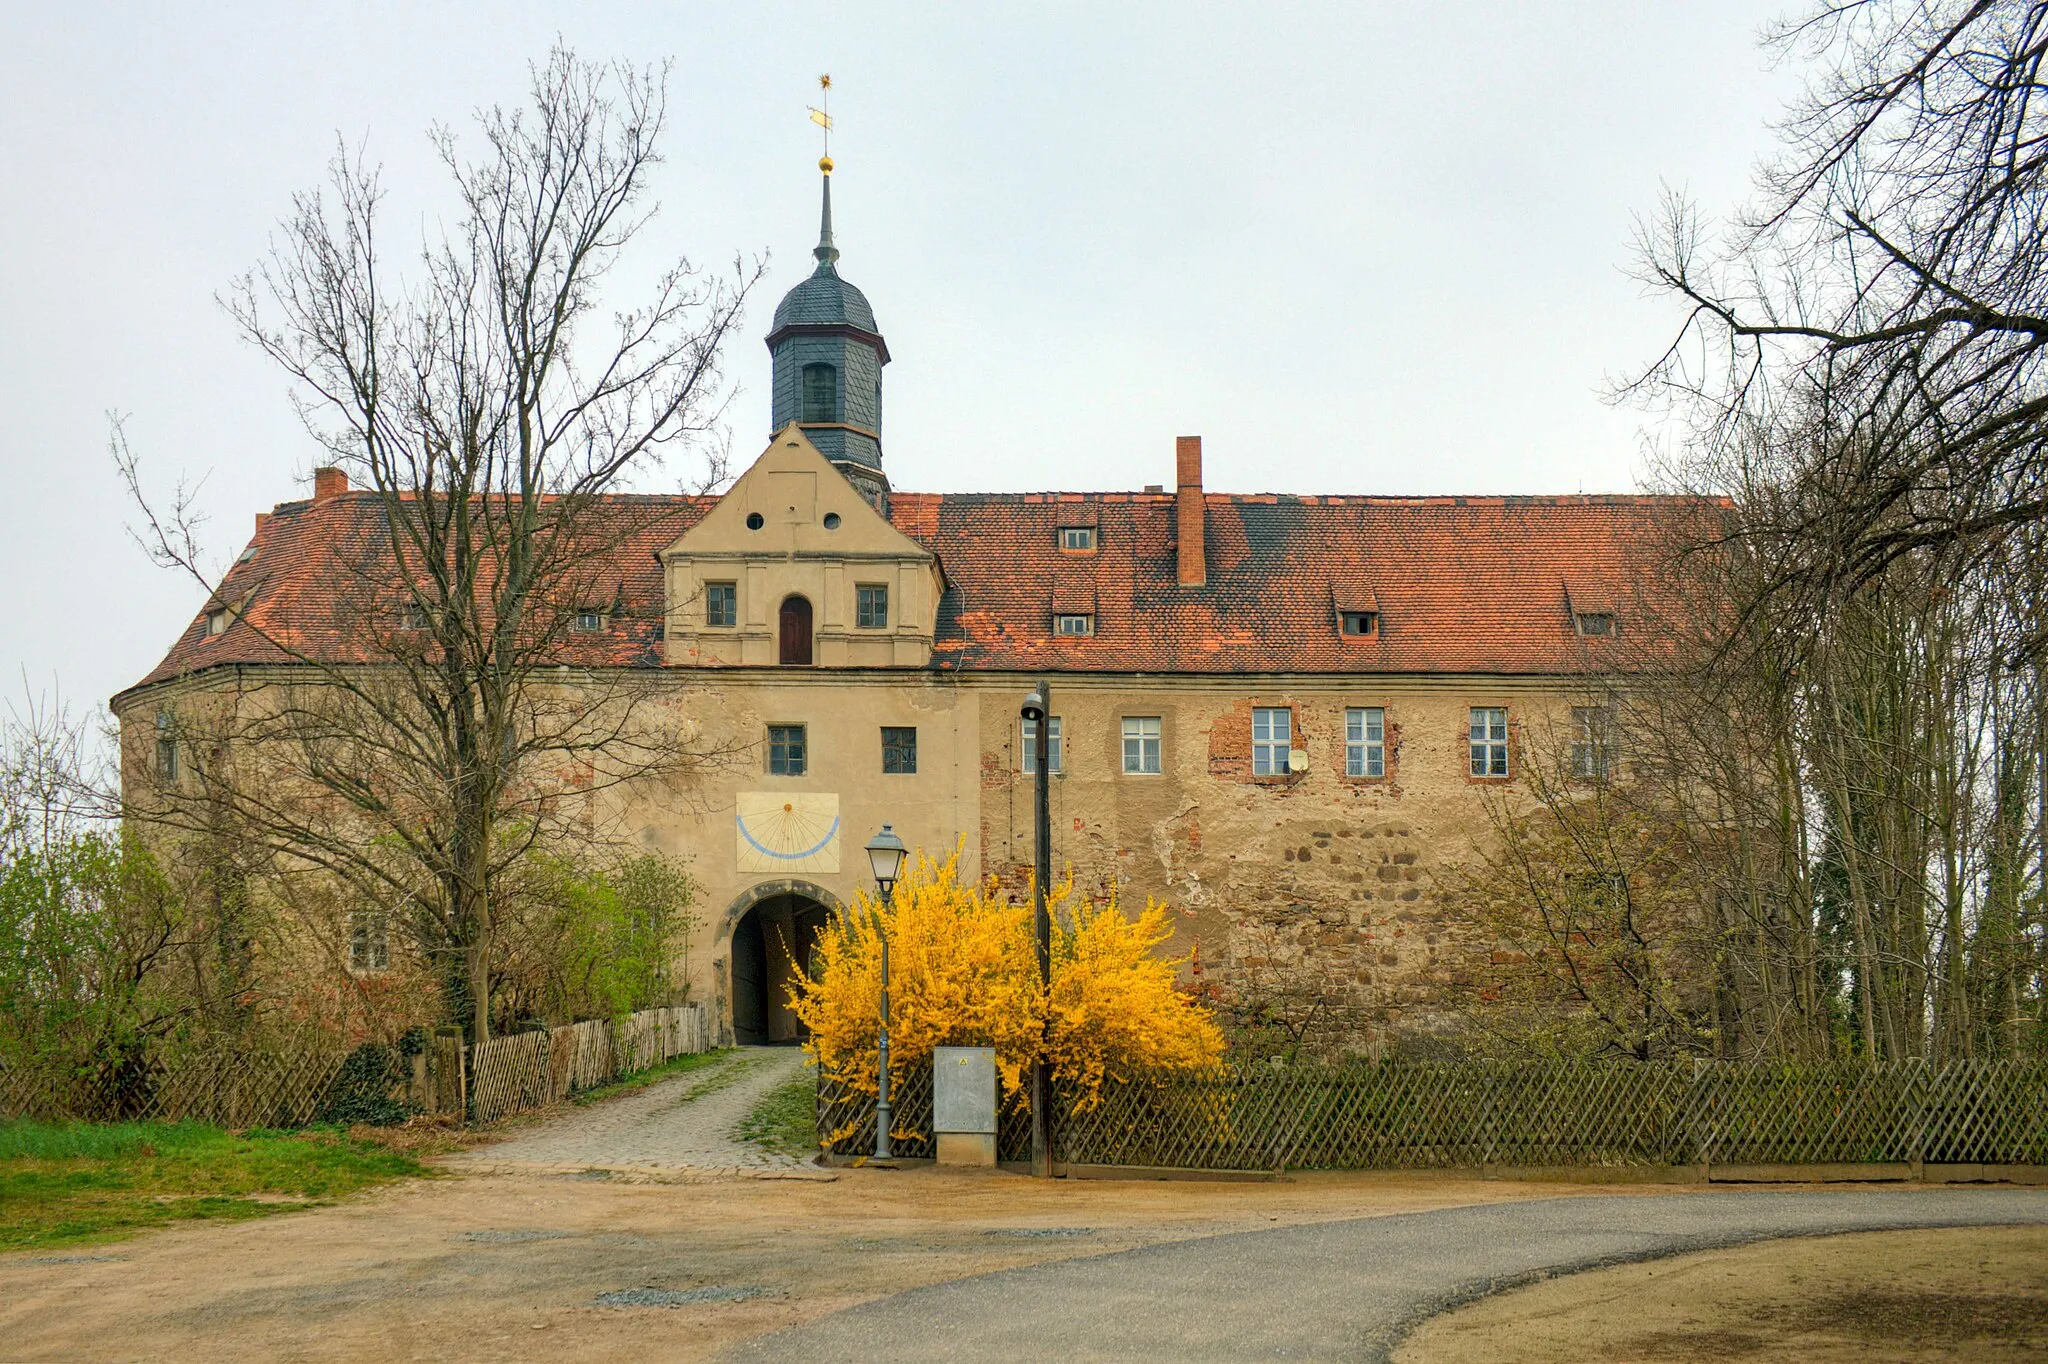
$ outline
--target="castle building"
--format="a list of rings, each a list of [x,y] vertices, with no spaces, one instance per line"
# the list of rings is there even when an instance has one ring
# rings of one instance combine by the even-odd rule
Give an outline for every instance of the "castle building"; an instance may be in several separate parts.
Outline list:
[[[691,984],[741,1042],[794,1037],[782,989],[821,923],[868,882],[862,846],[886,821],[910,844],[1021,891],[1033,853],[1031,737],[1019,704],[1038,678],[1050,680],[1054,857],[1088,887],[1116,881],[1127,898],[1161,897],[1180,911],[1178,938],[1207,974],[1302,965],[1378,1028],[1426,1024],[1441,988],[1488,948],[1437,894],[1443,876],[1490,837],[1489,796],[1513,795],[1537,731],[1577,734],[1573,765],[1601,771],[1619,758],[1587,692],[1623,665],[1623,643],[1649,626],[1633,606],[1679,503],[1649,496],[1405,497],[1223,493],[1204,488],[1201,438],[1173,441],[1173,484],[1130,492],[924,493],[893,489],[884,464],[882,377],[891,356],[870,302],[839,270],[827,176],[815,269],[778,304],[771,329],[773,436],[724,494],[663,500],[659,529],[618,549],[613,601],[562,646],[565,665],[657,675],[701,715],[705,737],[743,756],[692,775],[687,791],[636,794],[620,822],[642,845],[687,858],[701,887]],[[239,606],[194,620],[150,675],[115,699],[133,779],[167,713],[189,695],[295,666],[269,639],[337,659],[356,646],[337,594],[321,589],[336,544],[362,543],[379,504],[327,469],[310,497],[268,512],[219,596]]]

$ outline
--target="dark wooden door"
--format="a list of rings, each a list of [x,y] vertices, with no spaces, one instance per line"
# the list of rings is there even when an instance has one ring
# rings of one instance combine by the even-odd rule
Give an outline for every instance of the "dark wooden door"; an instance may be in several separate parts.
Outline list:
[[[783,665],[810,665],[812,661],[812,605],[805,597],[791,595],[781,604],[779,626],[779,662]]]

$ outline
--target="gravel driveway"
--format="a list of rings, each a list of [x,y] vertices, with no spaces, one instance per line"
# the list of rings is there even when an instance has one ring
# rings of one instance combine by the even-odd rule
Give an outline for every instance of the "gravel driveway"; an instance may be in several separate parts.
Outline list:
[[[1781,1237],[1893,1228],[2048,1222],[2048,1190],[1930,1189],[1892,1192],[1774,1192],[1566,1199],[1456,1209],[1216,1237],[1010,1270],[901,1293],[750,1342],[728,1358],[747,1360],[1010,1360],[1027,1357],[1069,1360],[1239,1360],[1253,1358],[1384,1360],[1401,1337],[1431,1315],[1493,1291],[1551,1274]]]
[[[744,1173],[800,1172],[811,1168],[798,1158],[770,1151],[733,1135],[763,1095],[802,1071],[806,1058],[797,1047],[739,1048],[722,1061],[556,1117],[509,1139],[443,1162],[448,1168],[470,1172],[580,1169],[656,1173],[667,1171]]]

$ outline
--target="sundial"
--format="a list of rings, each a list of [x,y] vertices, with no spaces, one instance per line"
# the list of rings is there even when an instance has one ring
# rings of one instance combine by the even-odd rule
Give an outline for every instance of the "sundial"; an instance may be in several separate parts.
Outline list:
[[[736,864],[740,872],[763,873],[808,872],[830,874],[839,872],[839,796],[833,793],[741,792],[736,797]]]

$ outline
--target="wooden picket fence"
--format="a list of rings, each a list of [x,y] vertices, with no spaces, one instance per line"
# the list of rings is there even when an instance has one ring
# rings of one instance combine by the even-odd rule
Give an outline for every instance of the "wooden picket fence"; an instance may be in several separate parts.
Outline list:
[[[710,1049],[710,1025],[702,1004],[640,1011],[619,1023],[593,1021],[495,1038],[469,1048],[469,1117],[476,1122],[492,1122],[506,1115],[558,1103],[571,1094],[658,1065],[676,1056]]]
[[[1055,1094],[1051,1128],[1054,1160],[1065,1164],[1227,1170],[1594,1166],[1677,1166],[1746,1170],[1822,1167],[1914,1173],[1933,1167],[2048,1166],[2048,1063],[1963,1061],[1933,1068],[1920,1063],[1808,1066],[1473,1063],[1221,1067],[1212,1072],[1149,1074],[1106,1085],[1097,1103],[1084,1108],[1069,1094]],[[836,1155],[855,1156],[873,1151],[874,1098],[828,1080],[819,1085],[820,1144]],[[898,1155],[932,1154],[930,1068],[907,1067],[894,1088],[892,1130]],[[1006,1103],[997,1144],[1005,1161],[1028,1157],[1028,1116]]]

